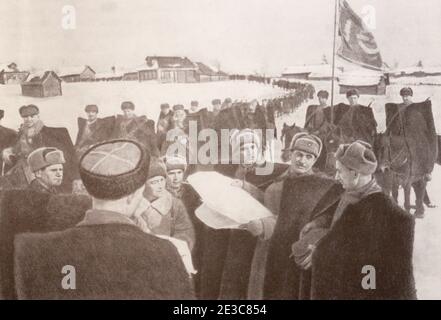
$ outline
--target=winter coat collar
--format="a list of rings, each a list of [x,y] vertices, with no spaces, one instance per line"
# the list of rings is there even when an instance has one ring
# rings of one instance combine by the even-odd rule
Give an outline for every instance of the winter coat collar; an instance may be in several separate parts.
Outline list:
[[[332,226],[340,219],[348,205],[357,203],[363,199],[375,193],[381,193],[382,191],[381,187],[377,183],[374,177],[369,183],[362,187],[344,192],[339,203],[333,218]]]
[[[20,128],[20,135],[21,133],[23,137],[27,138],[31,138],[39,134],[43,128],[44,127],[44,123],[40,120],[38,120],[35,124],[35,125],[30,128],[27,127],[23,125]]]
[[[136,226],[134,222],[129,218],[119,213],[111,211],[91,209],[86,212],[84,219],[76,225],[80,227],[85,226],[97,225],[112,224],[126,224]]]
[[[170,211],[172,207],[172,203],[173,197],[171,193],[169,191],[165,190],[163,196],[152,201],[151,202],[151,206],[162,215],[167,215]]]
[[[37,178],[36,178],[30,183],[29,188],[35,191],[37,191],[45,193],[56,194],[58,193],[56,188],[47,186],[44,182]]]

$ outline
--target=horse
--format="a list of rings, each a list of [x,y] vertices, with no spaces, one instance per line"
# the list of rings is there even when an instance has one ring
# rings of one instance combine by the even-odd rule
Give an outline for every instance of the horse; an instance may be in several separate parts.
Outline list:
[[[323,149],[321,159],[318,160],[319,164],[318,165],[322,171],[331,176],[334,176],[336,172],[336,159],[335,154],[340,145],[346,143],[350,143],[350,138],[346,137],[340,127],[330,123],[327,123],[327,127],[323,130],[325,134],[322,138],[323,145]]]
[[[283,127],[281,132],[281,136],[280,138],[283,145],[284,145],[284,149],[282,151],[282,156],[281,154],[282,161],[287,162],[290,160],[290,150],[289,150],[292,139],[296,134],[302,132],[306,132],[306,130],[300,127],[296,126],[295,122],[294,124],[290,126],[285,123],[284,122]]]
[[[393,200],[398,204],[398,196],[399,186],[403,187],[404,193],[404,207],[409,213],[412,207],[410,203],[410,192],[413,187],[416,198],[416,207],[415,216],[423,216],[425,211],[423,202],[427,183],[425,175],[416,175],[412,173],[412,159],[404,138],[400,136],[392,136],[386,133],[380,133],[376,135],[373,148],[377,158],[379,171],[381,174],[382,186],[385,193],[392,196]]]

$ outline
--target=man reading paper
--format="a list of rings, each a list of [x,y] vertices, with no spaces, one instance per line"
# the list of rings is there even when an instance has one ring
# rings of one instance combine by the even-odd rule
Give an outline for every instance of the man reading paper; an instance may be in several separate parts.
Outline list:
[[[262,234],[264,227],[262,220],[258,219],[241,226],[240,229],[233,229],[215,230],[206,226],[205,245],[203,249],[203,258],[200,272],[201,282],[201,299],[246,299],[248,295],[248,286],[253,256],[257,241],[257,236]],[[240,159],[239,164],[222,164],[215,167],[216,171],[226,176],[234,179],[233,186],[244,190],[257,200],[263,204],[264,189],[286,170],[287,166],[282,164],[272,164],[273,170],[268,174],[260,174],[259,169],[269,165],[262,160],[261,145],[261,140],[254,130],[245,129],[236,133],[230,141],[232,147],[233,159]]]

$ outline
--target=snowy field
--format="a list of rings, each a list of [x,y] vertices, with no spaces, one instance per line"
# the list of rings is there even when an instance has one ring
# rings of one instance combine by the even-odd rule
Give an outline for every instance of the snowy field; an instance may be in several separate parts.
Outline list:
[[[159,104],[166,102],[171,105],[179,103],[188,107],[191,100],[198,100],[201,106],[211,106],[211,100],[215,98],[223,99],[229,97],[236,99],[268,98],[285,94],[283,90],[262,84],[237,81],[226,82],[187,84],[159,84],[133,82],[63,83],[63,96],[50,98],[33,98],[21,96],[20,86],[10,85],[0,87],[0,108],[5,110],[5,116],[2,122],[4,126],[17,129],[21,121],[18,111],[19,107],[25,104],[35,104],[40,108],[41,118],[48,126],[67,127],[73,140],[77,133],[77,117],[84,116],[84,105],[89,104],[97,104],[100,109],[100,116],[111,115],[121,113],[120,108],[121,101],[130,100],[136,105],[136,113],[140,115],[144,114],[156,121],[159,114]],[[437,209],[426,209],[426,218],[416,221],[414,256],[414,265],[419,299],[441,299],[441,170],[437,165],[433,174],[433,180],[428,187],[428,191],[434,203],[440,205]],[[384,103],[389,102],[400,102],[399,85],[388,86],[387,96],[362,96],[360,100],[361,105],[371,103],[381,132],[385,129],[385,122]],[[415,102],[422,101],[430,97],[433,104],[433,110],[437,128],[441,133],[441,87],[421,85],[413,88]],[[279,131],[284,122],[291,124],[296,123],[299,127],[304,125],[307,102],[295,114],[282,117],[277,120]],[[313,82],[316,90],[325,89],[330,91],[330,82]],[[344,95],[336,94],[335,103],[347,101]],[[280,142],[275,147],[280,150]],[[414,83],[419,83],[420,79],[416,79]],[[281,154],[279,150],[275,154]]]
[[[428,76],[426,77],[421,78],[413,77],[407,77],[391,78],[391,83],[394,84],[416,85],[430,85],[441,86],[441,76]]]

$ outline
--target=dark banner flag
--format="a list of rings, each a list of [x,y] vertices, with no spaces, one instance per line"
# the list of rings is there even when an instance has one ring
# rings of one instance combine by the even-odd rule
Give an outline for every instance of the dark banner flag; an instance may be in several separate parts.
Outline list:
[[[368,29],[361,18],[356,14],[345,0],[341,0],[339,3],[339,34],[341,37],[341,44],[338,53],[340,57],[350,62],[369,68],[377,70],[382,70],[383,64],[380,52],[373,35]]]

